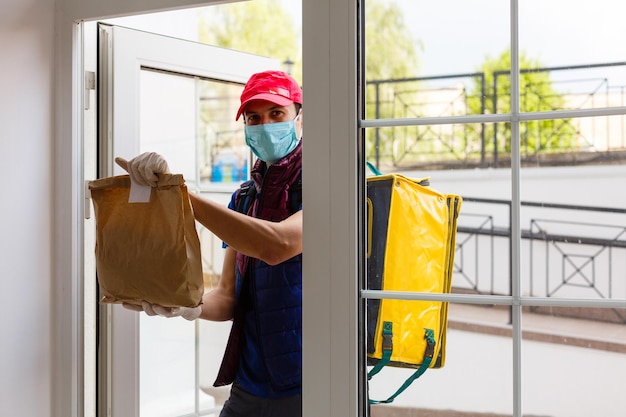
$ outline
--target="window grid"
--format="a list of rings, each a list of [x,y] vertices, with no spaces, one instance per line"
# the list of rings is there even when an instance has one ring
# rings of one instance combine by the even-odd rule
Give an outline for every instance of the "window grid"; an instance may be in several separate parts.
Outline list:
[[[367,129],[373,128],[390,127],[503,122],[510,123],[511,129],[511,137],[518,139],[511,142],[511,202],[512,206],[511,219],[511,296],[447,294],[399,292],[360,289],[361,300],[376,299],[428,300],[460,303],[502,305],[511,307],[512,340],[513,346],[513,417],[522,417],[522,359],[521,355],[522,335],[522,307],[526,306],[620,308],[626,308],[626,300],[606,300],[569,298],[525,297],[521,295],[521,281],[520,274],[521,266],[520,187],[520,174],[521,170],[520,157],[520,126],[522,122],[541,120],[617,115],[626,115],[626,107],[617,107],[520,113],[519,10],[519,0],[510,0],[511,92],[511,113],[501,114],[390,119],[359,119],[358,124],[362,137]],[[365,95],[365,81],[361,78],[359,86],[359,95],[362,100]],[[358,45],[361,57],[366,56],[365,41]],[[360,14],[361,37],[364,38],[364,13]],[[359,163],[359,171],[365,171],[365,161],[361,159]],[[360,72],[365,73],[365,60],[362,58]],[[361,344],[360,351],[365,351],[365,347]],[[362,7],[367,0],[361,0]],[[366,253],[362,247],[361,253]]]

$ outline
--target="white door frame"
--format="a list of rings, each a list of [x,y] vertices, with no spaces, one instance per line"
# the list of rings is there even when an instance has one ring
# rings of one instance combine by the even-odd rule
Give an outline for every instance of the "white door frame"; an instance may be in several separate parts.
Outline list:
[[[146,32],[105,24],[98,24],[100,56],[99,81],[99,160],[100,168],[99,177],[125,174],[123,170],[113,162],[115,157],[130,158],[140,153],[140,124],[139,109],[140,105],[139,76],[143,67],[228,82],[244,84],[253,73],[269,69],[278,69],[281,63],[272,59]],[[99,334],[99,407],[100,413],[110,412],[112,416],[138,416],[140,412],[139,373],[139,314],[123,309],[120,305],[101,305],[99,314],[101,326]]]

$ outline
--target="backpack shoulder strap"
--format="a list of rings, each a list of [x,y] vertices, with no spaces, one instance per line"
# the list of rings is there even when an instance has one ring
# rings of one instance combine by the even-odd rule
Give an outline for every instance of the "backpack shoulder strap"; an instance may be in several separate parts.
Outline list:
[[[253,200],[256,196],[256,188],[255,184],[253,180],[249,180],[242,183],[235,197],[235,209],[236,211],[244,214],[248,214],[249,209]]]
[[[298,211],[302,203],[302,174],[300,170],[297,182],[292,184],[289,190],[289,198],[290,210],[292,214]]]
[[[256,195],[257,190],[253,180],[248,180],[241,184],[239,189],[235,197],[235,210],[243,214],[247,214]],[[290,186],[289,191],[289,204],[291,213],[294,213],[298,211],[302,203],[302,175],[300,174],[297,181]]]

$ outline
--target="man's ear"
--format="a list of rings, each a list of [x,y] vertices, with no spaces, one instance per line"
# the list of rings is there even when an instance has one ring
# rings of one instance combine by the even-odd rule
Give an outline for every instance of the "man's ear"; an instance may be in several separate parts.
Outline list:
[[[299,130],[299,135],[300,139],[302,139],[303,125],[303,112],[301,108],[299,114],[299,115],[296,127],[297,129],[299,123],[299,129],[296,130]]]

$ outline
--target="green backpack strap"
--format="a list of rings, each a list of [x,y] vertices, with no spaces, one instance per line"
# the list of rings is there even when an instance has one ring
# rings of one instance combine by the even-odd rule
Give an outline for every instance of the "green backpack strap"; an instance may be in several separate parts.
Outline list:
[[[383,322],[383,330],[382,334],[383,336],[382,357],[368,373],[368,380],[369,380],[380,371],[383,367],[389,363],[393,349],[392,336],[393,336],[392,329],[392,322]]]
[[[424,339],[428,342],[423,360],[420,366],[402,385],[394,394],[385,400],[369,400],[370,404],[390,403],[407,388],[428,369],[433,359],[436,342],[434,336],[434,331],[430,329],[425,329]],[[377,362],[375,366],[368,372],[368,380],[378,373],[383,367],[389,363],[393,349],[392,340],[393,335],[391,322],[383,322],[383,352],[381,360]]]
[[[383,174],[373,165],[373,164],[368,161],[366,161],[366,164],[367,166],[374,175],[379,176]]]

